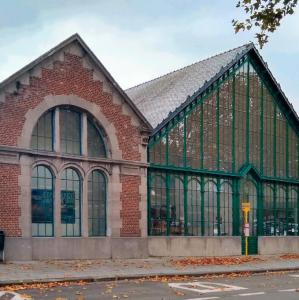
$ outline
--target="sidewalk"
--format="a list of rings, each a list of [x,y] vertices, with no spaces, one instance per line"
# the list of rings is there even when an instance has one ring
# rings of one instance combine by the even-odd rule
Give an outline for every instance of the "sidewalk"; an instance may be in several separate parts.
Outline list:
[[[258,256],[248,258],[248,262],[244,257],[217,258],[219,259],[207,258],[159,258],[137,259],[115,260],[46,261],[14,262],[12,263],[0,264],[0,285],[23,283],[60,281],[88,280],[93,281],[123,279],[173,275],[189,275],[189,276],[231,273],[250,272],[255,273],[271,271],[284,271],[299,270],[299,255],[295,256]]]

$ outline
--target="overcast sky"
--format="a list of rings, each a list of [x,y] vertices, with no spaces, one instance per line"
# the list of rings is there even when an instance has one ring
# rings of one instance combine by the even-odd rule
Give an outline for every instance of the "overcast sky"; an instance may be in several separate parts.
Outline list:
[[[253,33],[235,34],[231,24],[232,18],[242,18],[241,10],[235,8],[236,0],[119,0],[1,0],[0,19],[0,82],[4,79],[63,40],[77,31],[117,81],[124,89],[223,51],[233,48],[253,40]],[[271,36],[270,41],[261,52],[264,59],[289,99],[299,114],[299,12],[297,8],[297,14],[284,20],[280,29]]]

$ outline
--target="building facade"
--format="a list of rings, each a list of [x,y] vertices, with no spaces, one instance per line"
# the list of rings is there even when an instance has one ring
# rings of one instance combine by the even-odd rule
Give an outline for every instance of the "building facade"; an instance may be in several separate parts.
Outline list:
[[[7,235],[6,254],[10,260],[91,258],[205,255],[238,255],[242,253],[244,220],[241,207],[243,202],[250,203],[250,254],[261,253],[298,252],[299,246],[298,228],[299,210],[299,126],[298,117],[260,56],[252,44],[242,46],[124,91],[119,86],[78,35],[74,35],[0,84],[0,228]]]
[[[147,235],[146,171],[147,167],[146,146],[150,125],[84,43],[79,36],[75,35],[58,46],[5,81],[1,84],[0,121],[0,182],[0,228],[6,233],[6,259],[21,260],[59,258],[88,258],[134,256],[134,251],[143,254],[144,240]]]

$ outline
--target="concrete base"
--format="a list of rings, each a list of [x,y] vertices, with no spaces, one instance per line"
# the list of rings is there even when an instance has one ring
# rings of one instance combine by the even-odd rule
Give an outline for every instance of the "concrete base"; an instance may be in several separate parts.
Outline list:
[[[101,237],[95,238],[89,237],[91,238],[7,238],[5,242],[5,256],[7,261],[43,260],[55,259],[56,260],[81,259],[121,258],[143,258],[148,257],[147,244],[147,239],[141,238],[117,238]]]
[[[258,244],[259,254],[264,255],[278,254],[293,253],[299,253],[299,236],[284,236],[282,237],[278,236],[274,236],[272,237],[259,237],[258,240]]]
[[[152,256],[156,256],[160,257],[167,256],[222,256],[241,255],[241,237],[148,237],[149,255]]]
[[[193,256],[226,256],[241,255],[241,237],[173,237],[124,238],[113,238],[109,237],[87,238],[7,238],[5,245],[5,255],[7,261],[44,260],[55,259],[59,260],[78,259],[93,259],[110,258],[117,259],[157,257],[167,257],[172,256],[176,257]],[[259,250],[259,254],[264,255],[291,253],[299,253],[299,237],[259,237],[258,244]]]

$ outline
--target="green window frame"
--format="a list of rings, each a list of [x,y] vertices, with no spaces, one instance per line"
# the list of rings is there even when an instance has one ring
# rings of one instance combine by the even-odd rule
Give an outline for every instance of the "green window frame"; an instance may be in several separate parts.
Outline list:
[[[46,166],[42,165],[39,165],[34,167],[32,171],[31,196],[31,206],[32,228],[32,237],[52,237],[54,233],[54,177],[50,169]]]
[[[107,183],[105,175],[102,171],[98,170],[93,170],[90,174],[88,178],[88,220],[89,236],[106,236],[106,214],[107,192]]]
[[[148,187],[149,235],[178,235],[171,227],[171,206],[175,203],[179,203],[180,208],[176,213],[184,223],[184,235],[243,235],[241,202],[250,200],[252,209],[250,215],[251,235],[298,235],[298,194],[294,194],[299,187],[299,146],[298,127],[293,121],[287,107],[283,105],[278,92],[274,87],[264,70],[256,61],[255,56],[247,55],[233,66],[202,93],[187,104],[181,111],[150,138],[148,149],[150,166]],[[180,178],[179,183],[173,185],[173,177]],[[161,207],[165,207],[165,214],[161,217]],[[221,186],[226,181],[227,185]]]

